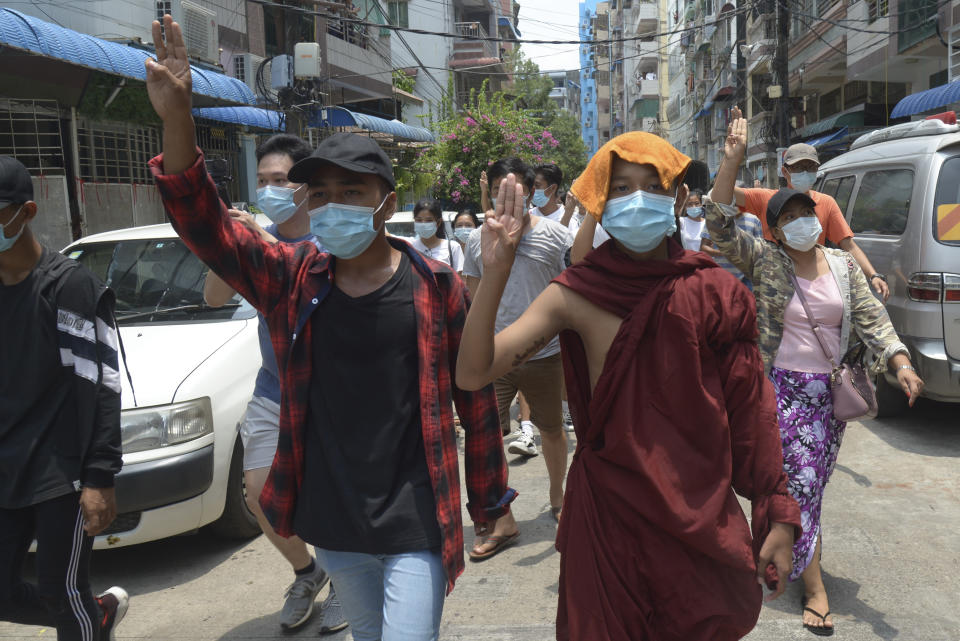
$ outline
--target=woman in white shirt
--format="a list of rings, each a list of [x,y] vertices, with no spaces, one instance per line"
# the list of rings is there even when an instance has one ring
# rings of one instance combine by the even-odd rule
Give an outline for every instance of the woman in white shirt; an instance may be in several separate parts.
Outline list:
[[[434,200],[425,199],[418,202],[414,208],[414,226],[416,235],[412,244],[420,253],[451,266],[458,274],[463,270],[464,254],[458,243],[447,239],[442,218],[441,204]]]
[[[700,251],[701,247],[701,235],[705,226],[705,221],[703,217],[702,194],[699,189],[692,189],[687,200],[685,208],[685,215],[680,217],[681,236],[683,247],[688,250],[695,251]]]

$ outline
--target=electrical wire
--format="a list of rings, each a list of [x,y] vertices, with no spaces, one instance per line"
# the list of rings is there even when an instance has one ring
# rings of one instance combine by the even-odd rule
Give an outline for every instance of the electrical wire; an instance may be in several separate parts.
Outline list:
[[[829,19],[808,14],[793,10],[793,9],[786,0],[777,0],[777,4],[787,9],[792,16],[800,16],[828,23],[847,30],[862,33],[886,35],[902,34],[908,32],[921,26],[921,23],[909,27],[904,29],[888,30],[889,31],[865,29],[844,24],[840,21]],[[915,13],[922,10],[922,8],[915,8],[915,9],[891,15],[905,15],[909,13]],[[938,8],[950,0],[942,0],[936,8]],[[878,18],[881,19],[892,17],[889,15]],[[930,9],[929,4],[925,9]]]
[[[248,0],[252,2],[265,6],[281,7],[298,12],[348,23],[409,33],[413,33],[465,40],[472,40],[518,44],[592,45],[601,45],[635,41],[677,34],[726,21],[731,17],[745,13],[751,9],[747,6],[727,12],[721,17],[716,20],[697,25],[664,32],[648,32],[625,38],[616,38],[601,40],[540,40],[503,38],[487,36],[476,36],[419,29],[372,23],[355,18],[344,17],[320,11],[285,5],[281,5],[271,0]]]

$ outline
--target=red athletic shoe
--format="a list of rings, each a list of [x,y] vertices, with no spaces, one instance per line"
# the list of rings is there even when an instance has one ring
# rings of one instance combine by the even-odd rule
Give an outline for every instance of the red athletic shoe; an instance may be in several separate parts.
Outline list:
[[[122,588],[113,586],[95,598],[102,610],[102,617],[100,621],[101,637],[110,641],[115,641],[115,630],[124,617],[128,609],[129,597],[126,591]]]

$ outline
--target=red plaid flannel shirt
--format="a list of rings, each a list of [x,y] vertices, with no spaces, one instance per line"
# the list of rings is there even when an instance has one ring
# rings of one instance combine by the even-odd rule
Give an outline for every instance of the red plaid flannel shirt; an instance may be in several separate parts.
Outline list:
[[[311,243],[271,244],[229,217],[206,170],[201,153],[192,167],[178,175],[163,175],[162,155],[149,162],[171,223],[185,243],[207,265],[266,317],[282,380],[282,403],[278,451],[260,500],[266,516],[281,536],[293,536],[293,518],[304,469],[304,444],[311,379],[311,315],[330,290],[334,261]],[[406,242],[390,238],[391,245],[408,254],[415,269],[414,301],[418,330],[420,404],[424,447],[436,501],[448,593],[464,567],[458,452],[451,405],[453,399],[465,433],[466,480],[469,512],[474,521],[491,522],[505,514],[517,493],[507,486],[507,471],[493,386],[477,392],[463,392],[452,383],[458,351],[470,297],[461,279],[444,264],[424,258]]]

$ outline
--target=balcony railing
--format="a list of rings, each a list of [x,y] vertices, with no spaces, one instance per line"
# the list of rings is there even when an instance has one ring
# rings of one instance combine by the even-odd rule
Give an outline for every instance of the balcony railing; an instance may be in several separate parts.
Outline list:
[[[748,25],[747,32],[747,38],[748,42],[753,43],[763,40],[776,40],[776,23],[774,14],[764,14],[755,19]]]
[[[481,22],[461,22],[454,25],[455,31],[459,37],[454,40],[453,53],[453,61],[478,58],[499,58],[499,51],[496,42],[482,39],[488,37],[487,31]]]

